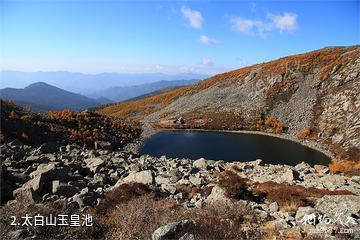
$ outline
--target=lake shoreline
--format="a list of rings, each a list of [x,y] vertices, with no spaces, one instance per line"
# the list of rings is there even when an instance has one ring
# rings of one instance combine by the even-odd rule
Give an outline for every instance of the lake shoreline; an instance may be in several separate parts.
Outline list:
[[[164,131],[190,131],[209,132],[213,132],[236,133],[249,134],[258,135],[262,135],[274,137],[291,141],[297,143],[301,144],[301,145],[320,152],[331,159],[330,160],[331,162],[334,157],[330,151],[323,148],[323,145],[317,142],[306,140],[300,140],[295,138],[289,134],[286,133],[280,134],[271,133],[258,131],[242,130],[224,130],[202,129],[189,129],[167,128],[155,128],[151,126],[142,126],[146,128],[151,128],[151,130],[147,129],[137,141],[126,146],[126,150],[139,154],[139,150],[144,141],[157,133]]]

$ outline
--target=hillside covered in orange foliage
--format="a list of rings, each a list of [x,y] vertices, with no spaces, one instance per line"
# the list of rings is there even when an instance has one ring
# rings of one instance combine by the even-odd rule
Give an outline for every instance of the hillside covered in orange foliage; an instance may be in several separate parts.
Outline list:
[[[159,128],[184,128],[240,130],[251,130],[287,134],[295,139],[311,142],[332,153],[334,159],[356,161],[360,160],[360,132],[359,128],[360,84],[360,46],[351,46],[349,47],[330,47],[302,54],[294,55],[216,75],[191,86],[186,86],[178,89],[141,99],[113,104],[97,109],[98,113],[130,119],[140,120]],[[184,119],[184,124],[175,124],[174,120],[180,116]]]

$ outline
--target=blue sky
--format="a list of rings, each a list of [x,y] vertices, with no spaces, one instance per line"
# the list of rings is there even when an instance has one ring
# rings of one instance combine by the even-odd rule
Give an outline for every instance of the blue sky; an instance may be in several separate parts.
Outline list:
[[[183,72],[216,73],[250,64],[266,61],[292,54],[305,52],[328,46],[359,44],[360,33],[359,26],[360,6],[359,1],[225,1],[115,1],[108,0],[102,1],[69,0],[59,1],[40,1],[26,0],[20,1],[0,0],[0,48],[1,52],[0,69],[5,70],[44,71],[66,70],[88,73],[111,72],[155,72],[174,73]]]

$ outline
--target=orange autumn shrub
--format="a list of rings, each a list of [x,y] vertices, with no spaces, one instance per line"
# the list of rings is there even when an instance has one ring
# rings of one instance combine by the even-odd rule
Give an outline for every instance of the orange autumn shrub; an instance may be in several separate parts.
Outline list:
[[[360,161],[353,161],[348,160],[344,161],[340,161],[338,162],[334,161],[331,163],[329,165],[330,172],[335,174],[336,173],[343,173],[347,175],[360,175]]]
[[[297,137],[298,139],[303,140],[307,138],[311,135],[311,129],[307,127],[306,127],[302,129],[298,132]]]
[[[270,117],[265,120],[265,125],[272,128],[275,134],[276,133],[282,133],[284,130],[284,124],[280,121],[272,117]]]

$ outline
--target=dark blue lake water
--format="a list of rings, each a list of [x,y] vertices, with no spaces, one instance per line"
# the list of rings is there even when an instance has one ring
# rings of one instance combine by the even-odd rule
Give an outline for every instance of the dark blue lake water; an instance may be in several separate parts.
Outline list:
[[[258,159],[262,159],[266,163],[295,165],[304,161],[311,165],[318,164],[327,165],[330,161],[329,157],[320,152],[302,145],[298,143],[284,139],[264,135],[260,135],[240,133],[216,132],[196,131],[162,131],[145,140],[140,150],[140,154],[147,154],[159,157],[163,155],[174,158],[184,158],[197,159],[202,157],[206,159],[219,160],[223,160],[227,162],[238,161],[244,162]]]

